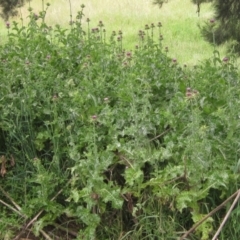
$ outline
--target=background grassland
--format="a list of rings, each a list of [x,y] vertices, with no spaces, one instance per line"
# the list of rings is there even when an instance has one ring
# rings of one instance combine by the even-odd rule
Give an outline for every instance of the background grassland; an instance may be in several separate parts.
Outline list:
[[[36,13],[42,9],[42,3],[46,4],[48,1],[51,5],[47,12],[46,21],[51,25],[59,24],[62,26],[68,26],[70,15],[70,7],[69,2],[71,2],[72,14],[74,18],[80,9],[80,5],[83,4],[87,7],[84,9],[85,19],[90,17],[90,27],[97,27],[99,20],[103,21],[107,31],[107,37],[110,37],[112,31],[123,30],[123,46],[128,50],[133,49],[138,42],[138,30],[144,30],[144,25],[153,23],[156,25],[159,21],[162,23],[163,47],[169,47],[169,56],[173,58],[177,58],[181,64],[188,64],[192,65],[196,64],[200,61],[212,57],[213,47],[212,45],[204,41],[200,33],[198,26],[209,20],[212,16],[211,4],[202,4],[200,17],[196,12],[196,5],[191,4],[190,0],[171,0],[160,9],[158,6],[152,4],[152,0],[135,0],[131,1],[127,0],[106,0],[102,1],[96,0],[55,0],[43,1],[39,0],[29,3]],[[25,20],[28,13],[28,4],[20,10]],[[220,52],[222,58],[225,56],[225,49],[223,46],[216,49]],[[6,35],[6,30],[2,30],[1,35]],[[158,34],[156,29],[156,39]]]

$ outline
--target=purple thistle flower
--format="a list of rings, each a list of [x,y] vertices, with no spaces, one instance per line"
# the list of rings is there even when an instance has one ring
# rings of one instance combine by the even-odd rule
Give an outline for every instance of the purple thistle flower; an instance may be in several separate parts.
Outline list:
[[[210,23],[214,24],[215,23],[215,19],[210,19]]]
[[[131,58],[132,54],[131,52],[127,52],[126,55],[128,58]]]
[[[122,39],[121,35],[117,37],[117,41],[119,41],[119,43]]]
[[[35,12],[34,15],[33,15],[35,20],[38,20],[39,17]]]
[[[145,30],[148,30],[149,29],[149,25],[147,23],[145,26]]]
[[[10,23],[8,22],[6,22],[6,28],[9,29],[10,27]]]
[[[228,57],[224,57],[222,61],[226,63],[229,61]]]

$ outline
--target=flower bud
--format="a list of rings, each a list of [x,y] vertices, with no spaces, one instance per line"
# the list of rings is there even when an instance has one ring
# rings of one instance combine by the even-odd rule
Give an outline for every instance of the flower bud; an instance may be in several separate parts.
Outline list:
[[[10,27],[10,23],[8,22],[6,22],[6,28],[9,29]]]
[[[228,57],[224,57],[222,61],[226,63],[229,61]]]

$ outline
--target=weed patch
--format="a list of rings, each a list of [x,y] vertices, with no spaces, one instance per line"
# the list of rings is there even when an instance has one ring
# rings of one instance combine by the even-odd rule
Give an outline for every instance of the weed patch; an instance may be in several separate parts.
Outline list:
[[[157,43],[153,41],[153,34],[159,34],[161,25],[144,26],[146,30],[139,32],[137,47],[133,51],[125,52],[122,46],[122,32],[113,32],[110,39],[106,39],[103,22],[92,29],[90,23],[86,29],[82,27],[83,5],[76,18],[72,20],[70,28],[65,29],[58,25],[51,27],[44,22],[45,10],[38,17],[30,11],[30,22],[26,27],[15,23],[9,26],[8,41],[0,47],[1,59],[0,72],[1,76],[0,121],[1,208],[0,235],[2,239],[17,239],[29,230],[39,239],[55,239],[60,232],[64,239],[177,239],[239,188],[239,104],[239,72],[235,65],[234,58],[220,59],[216,51],[213,58],[193,68],[182,67],[176,59],[170,59],[160,39]],[[220,222],[225,210],[209,218],[189,237],[204,240],[211,239]],[[232,216],[232,223],[237,231],[230,232],[228,225],[222,232],[221,239],[231,234],[231,239],[237,239],[238,226],[236,219],[238,213],[237,208]]]

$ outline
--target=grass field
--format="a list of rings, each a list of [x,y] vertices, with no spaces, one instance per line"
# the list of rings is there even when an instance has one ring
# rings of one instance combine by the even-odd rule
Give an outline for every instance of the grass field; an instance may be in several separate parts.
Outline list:
[[[133,49],[138,42],[138,38],[137,34],[139,30],[144,30],[145,24],[156,24],[160,21],[162,23],[163,47],[169,47],[169,55],[173,58],[177,58],[180,63],[193,65],[204,59],[212,57],[213,48],[210,44],[204,41],[200,34],[198,24],[202,24],[210,19],[212,14],[211,5],[207,4],[202,4],[200,17],[196,12],[196,6],[190,3],[190,0],[169,0],[160,10],[158,6],[152,4],[152,0],[117,0],[113,1],[107,0],[102,1],[96,0],[55,0],[43,1],[39,0],[29,3],[36,13],[42,9],[42,5],[48,2],[51,4],[47,12],[46,20],[50,25],[59,24],[62,26],[68,26],[70,15],[70,6],[69,2],[71,2],[71,6],[73,18],[80,9],[80,5],[83,4],[86,6],[84,10],[85,18],[90,18],[90,23],[91,27],[96,27],[99,21],[103,21],[107,31],[107,37],[109,37],[114,29],[116,31],[123,30],[123,45],[128,50]],[[21,11],[25,22],[28,14],[28,3]],[[225,47],[219,47],[217,48],[220,53],[223,58]],[[2,30],[1,35],[6,35],[6,30]],[[156,38],[158,34],[156,30]]]

